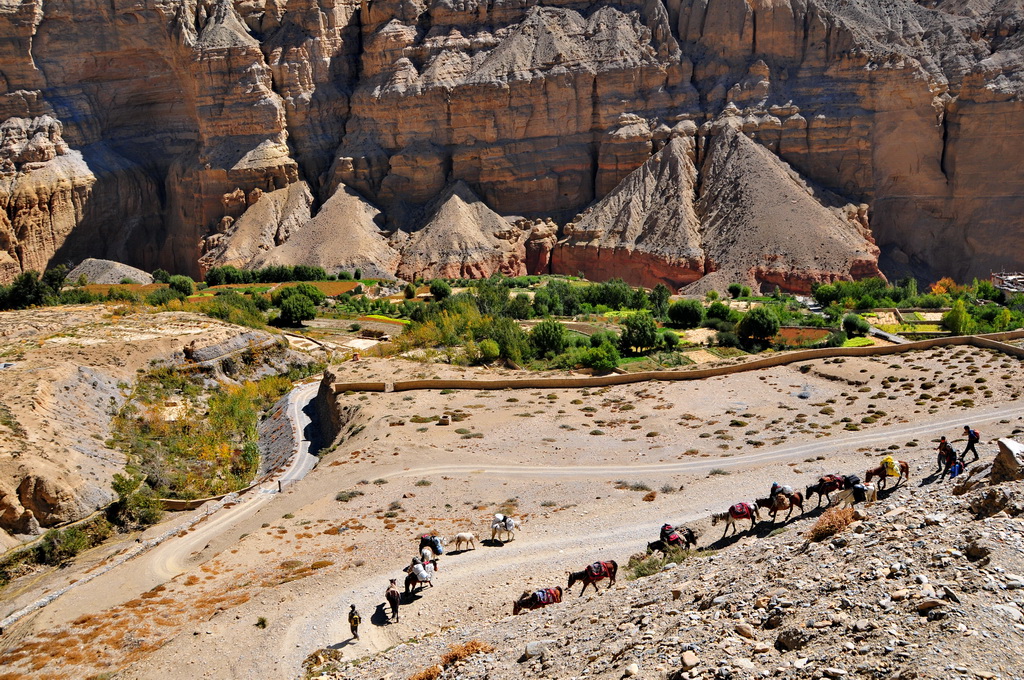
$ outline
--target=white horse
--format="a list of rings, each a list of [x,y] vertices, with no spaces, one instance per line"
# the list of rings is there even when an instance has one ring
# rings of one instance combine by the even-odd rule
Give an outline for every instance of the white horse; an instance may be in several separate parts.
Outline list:
[[[510,517],[500,514],[495,514],[491,524],[492,534],[491,541],[495,541],[500,533],[504,533],[506,537],[502,542],[514,540],[514,530],[521,527],[520,521]]]
[[[833,504],[837,507],[851,507],[856,503],[855,494],[855,488],[840,490],[833,498]],[[865,498],[865,502],[872,503],[877,501],[877,490],[874,484],[864,484]]]
[[[462,549],[462,545],[465,544],[467,548],[471,546],[475,551],[475,546],[476,536],[471,532],[457,533],[453,541],[455,546],[455,550],[457,551]]]
[[[724,512],[712,514],[712,526],[716,525],[720,522],[724,522],[726,526],[722,538],[724,538],[731,527],[734,533],[739,533],[736,525],[739,519],[749,519],[751,523],[750,529],[753,530],[755,526],[755,522],[760,520],[757,502],[745,502],[743,503],[737,503]]]

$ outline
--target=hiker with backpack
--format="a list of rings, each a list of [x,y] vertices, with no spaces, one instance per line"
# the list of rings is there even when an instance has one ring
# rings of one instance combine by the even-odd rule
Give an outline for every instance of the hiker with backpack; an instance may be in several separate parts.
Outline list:
[[[964,425],[964,433],[967,439],[967,443],[960,457],[960,462],[964,465],[968,464],[965,459],[968,452],[972,452],[974,456],[972,463],[981,459],[975,447],[980,441],[980,434],[976,429],[972,429],[969,425]]]
[[[950,473],[952,467],[957,461],[957,456],[955,451],[943,435],[937,448],[938,454],[938,470],[940,473],[939,480],[941,481],[946,475]]]

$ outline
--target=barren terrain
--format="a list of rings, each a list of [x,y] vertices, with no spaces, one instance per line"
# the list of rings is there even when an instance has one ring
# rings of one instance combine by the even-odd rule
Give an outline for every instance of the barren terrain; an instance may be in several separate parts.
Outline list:
[[[113,474],[124,469],[124,455],[110,444],[110,419],[125,400],[138,373],[159,364],[183,360],[182,348],[194,341],[198,354],[208,349],[209,359],[217,356],[221,348],[229,352],[237,340],[243,349],[248,342],[272,341],[273,336],[191,313],[150,313],[113,305],[88,305],[7,312],[0,316],[0,355],[8,365],[0,371],[0,549],[18,544],[13,534],[29,534],[49,526],[80,518],[114,500],[110,484]]]
[[[365,427],[326,454],[314,473],[250,511],[219,522],[202,544],[185,540],[165,583],[129,575],[136,569],[156,569],[151,562],[129,562],[94,580],[94,597],[60,600],[5,632],[2,662],[12,676],[75,677],[124,668],[123,677],[292,677],[310,652],[333,645],[348,659],[374,654],[401,642],[450,628],[488,624],[507,615],[511,599],[527,587],[563,584],[564,572],[600,558],[622,562],[655,537],[662,521],[692,524],[706,546],[720,535],[706,525],[709,512],[766,493],[772,480],[802,488],[825,472],[862,472],[887,452],[912,462],[912,485],[922,484],[934,465],[933,441],[940,433],[955,438],[966,422],[983,431],[983,455],[992,456],[994,438],[1022,432],[1024,408],[1017,399],[1024,386],[1018,359],[970,348],[947,348],[872,359],[824,360],[690,383],[652,383],[590,390],[438,391],[342,395],[342,401],[361,405],[355,421]],[[443,557],[435,586],[403,609],[400,624],[377,626],[384,587],[413,556],[419,533],[473,531],[484,539],[490,515],[501,510],[524,520],[513,541]],[[477,369],[453,369],[405,361],[365,360],[344,365],[354,379],[481,374]],[[362,640],[349,641],[344,614],[354,602],[365,617]],[[652,501],[627,486],[643,483],[656,492]],[[446,412],[455,416],[451,426],[438,426],[432,418]],[[101,559],[89,556],[64,577]],[[341,491],[360,491],[346,502],[334,499]],[[216,514],[190,531],[201,533]]]

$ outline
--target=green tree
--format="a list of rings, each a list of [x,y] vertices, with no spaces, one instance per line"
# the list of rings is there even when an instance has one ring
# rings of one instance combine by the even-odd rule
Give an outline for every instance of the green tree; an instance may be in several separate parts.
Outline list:
[[[112,521],[123,527],[147,526],[157,523],[161,518],[163,511],[162,504],[157,496],[148,485],[137,477],[122,475],[118,473],[113,476],[112,487],[119,499],[112,508]]]
[[[694,328],[700,326],[704,319],[705,311],[701,301],[690,299],[685,299],[672,303],[668,308],[668,318],[673,325],[682,328]]]
[[[736,326],[736,333],[740,338],[757,343],[766,343],[778,333],[781,324],[778,315],[770,306],[758,306],[746,313]]]
[[[479,348],[482,361],[486,363],[491,362],[500,357],[500,349],[498,345],[494,340],[489,338],[482,340],[479,344]]]
[[[441,279],[434,279],[429,286],[430,293],[433,298],[438,301],[443,300],[451,295],[452,291],[451,286],[445,281]]]
[[[316,315],[316,305],[309,298],[302,294],[294,294],[289,296],[281,302],[280,308],[281,312],[280,319],[284,325],[293,327],[302,325],[302,321],[314,319]]]
[[[717,301],[715,301],[707,308],[706,317],[710,319],[719,319],[724,321],[728,321],[732,320],[733,312],[727,304]]]
[[[38,272],[30,270],[19,274],[11,285],[3,288],[2,307],[6,309],[21,309],[45,304],[49,290],[43,283]]]
[[[533,310],[533,306],[527,294],[521,293],[511,299],[506,309],[506,315],[512,318],[523,320],[531,318]]]
[[[660,317],[664,317],[669,308],[670,290],[662,283],[658,283],[649,294],[649,300],[655,316]]]
[[[42,283],[49,291],[49,295],[54,296],[58,296],[63,288],[69,270],[66,265],[61,264],[46,270],[42,277]]]
[[[406,284],[403,292],[405,299],[412,299],[416,297],[417,293],[417,289],[415,285],[411,282]]]
[[[641,354],[648,352],[657,345],[657,324],[649,311],[643,310],[627,317],[623,324],[624,329],[620,339],[620,345],[623,351],[628,353],[635,352]]]
[[[608,342],[605,342],[595,348],[589,349],[584,356],[582,361],[583,365],[596,371],[601,372],[607,372],[615,369],[618,365],[620,358],[619,352],[614,345]]]
[[[302,295],[312,301],[314,305],[319,305],[323,303],[327,296],[318,288],[312,284],[303,282],[296,285],[281,288],[273,294],[272,302],[279,307],[287,298],[296,295]]]
[[[945,327],[954,335],[968,335],[974,333],[977,327],[977,324],[971,315],[962,299],[957,299],[953,304],[951,310],[943,315],[942,320]]]
[[[730,283],[727,287],[728,292],[733,299],[738,298],[742,294],[743,286],[739,283]]]
[[[865,319],[858,315],[850,313],[843,318],[842,325],[843,329],[848,337],[864,336],[870,331],[870,325]]]
[[[176,276],[171,276],[168,282],[170,288],[187,297],[195,293],[195,286],[194,282],[190,277],[181,275],[174,275]]]
[[[171,275],[166,270],[158,268],[152,272],[152,276],[155,283],[169,283]]]
[[[678,334],[670,330],[664,330],[659,333],[660,344],[667,350],[673,350],[679,345],[680,339]]]
[[[354,270],[353,278],[356,280],[361,280],[362,278],[362,271],[359,267]]]
[[[557,321],[549,319],[541,322],[534,327],[530,334],[530,341],[540,355],[556,355],[561,353],[565,350],[566,342],[566,334],[564,325]]]

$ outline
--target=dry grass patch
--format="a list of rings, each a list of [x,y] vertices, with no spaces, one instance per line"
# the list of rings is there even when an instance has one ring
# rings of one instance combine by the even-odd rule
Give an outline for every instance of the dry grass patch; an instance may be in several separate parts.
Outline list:
[[[457,645],[451,645],[441,657],[440,663],[426,668],[410,676],[408,680],[435,680],[441,676],[445,669],[475,654],[493,652],[494,646],[479,640],[471,640],[463,644]]]
[[[853,508],[832,508],[825,511],[809,531],[808,535],[812,540],[819,541],[839,533],[848,527],[854,520],[854,512]]]

